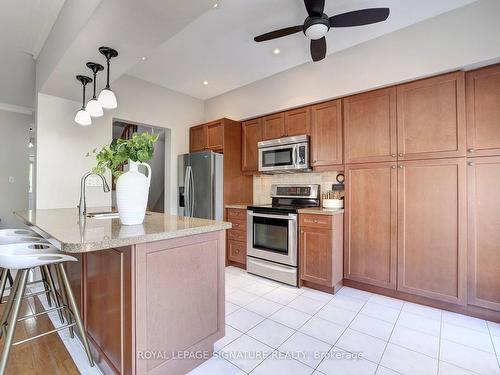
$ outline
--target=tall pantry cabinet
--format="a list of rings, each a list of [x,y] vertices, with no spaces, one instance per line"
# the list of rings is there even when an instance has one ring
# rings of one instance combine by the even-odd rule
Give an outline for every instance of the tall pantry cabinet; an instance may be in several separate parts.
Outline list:
[[[346,167],[345,279],[457,304],[466,303],[467,240],[466,213],[466,190],[465,75],[462,71],[344,98],[344,143]]]

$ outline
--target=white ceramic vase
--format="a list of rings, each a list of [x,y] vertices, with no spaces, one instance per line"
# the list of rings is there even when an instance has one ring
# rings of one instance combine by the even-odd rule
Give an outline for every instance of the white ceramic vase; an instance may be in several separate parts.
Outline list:
[[[144,220],[148,199],[151,176],[151,169],[148,164],[136,162],[128,160],[129,170],[121,175],[116,182],[116,190],[117,206],[120,220],[123,225],[135,225],[142,224]],[[148,170],[148,177],[138,171],[138,165],[144,165]]]

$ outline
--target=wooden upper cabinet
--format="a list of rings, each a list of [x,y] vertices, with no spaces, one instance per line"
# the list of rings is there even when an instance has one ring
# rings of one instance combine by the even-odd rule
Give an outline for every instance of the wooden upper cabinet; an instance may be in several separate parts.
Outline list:
[[[312,160],[312,167],[339,165],[343,164],[342,147],[343,142],[342,137],[342,109],[341,100],[336,100],[311,106],[312,115],[311,134]]]
[[[190,152],[196,152],[206,150],[208,141],[207,138],[207,127],[204,125],[198,125],[200,126],[190,127]]]
[[[286,136],[284,112],[279,113],[263,117],[262,120],[262,139],[267,140],[279,138]]]
[[[207,148],[214,151],[222,151],[224,147],[224,125],[223,121],[217,121],[212,123],[206,124],[207,128]]]
[[[396,289],[397,251],[397,169],[396,162],[392,163],[373,163],[346,165],[345,173],[346,177],[345,196],[345,223],[344,268],[345,278],[373,285],[392,289]]]
[[[467,259],[466,254],[466,217],[467,213],[466,200],[466,166],[464,157],[457,159],[427,160],[401,162],[398,172],[398,290],[451,303],[465,304]]]
[[[457,72],[408,83],[397,87],[398,152],[399,160],[409,160],[465,156],[466,150],[465,96],[465,76],[463,72]]]
[[[344,160],[346,164],[351,163],[380,162],[391,161],[396,160],[397,156],[396,119],[396,87],[373,91],[356,95],[343,99],[344,121]]]
[[[468,170],[468,250],[469,259],[468,266],[468,304],[500,311],[500,198],[498,186],[500,179],[500,157],[483,157],[481,158],[470,159]]]
[[[244,121],[242,124],[242,171],[249,172],[258,172],[258,148],[257,143],[262,140],[262,124],[261,119],[253,119],[255,120]]]
[[[310,135],[311,129],[311,107],[304,107],[297,109],[291,110],[284,113],[284,120],[286,132],[286,136]]]
[[[500,64],[465,73],[466,74],[467,106],[467,142],[468,156],[487,156],[500,155]]]

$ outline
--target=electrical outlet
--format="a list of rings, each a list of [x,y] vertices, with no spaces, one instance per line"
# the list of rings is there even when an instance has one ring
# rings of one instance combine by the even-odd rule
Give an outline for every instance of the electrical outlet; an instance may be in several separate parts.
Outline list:
[[[8,179],[8,183],[13,184],[15,183],[15,178],[13,176],[9,176]]]
[[[103,184],[101,178],[97,176],[89,176],[86,181],[86,185],[89,187],[102,187]]]

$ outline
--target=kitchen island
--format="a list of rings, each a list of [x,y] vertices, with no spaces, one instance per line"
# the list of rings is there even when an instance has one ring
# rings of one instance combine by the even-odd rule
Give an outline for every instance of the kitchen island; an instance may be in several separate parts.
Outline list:
[[[225,230],[231,227],[230,223],[147,212],[143,225],[122,226],[118,218],[87,218],[80,220],[77,208],[23,211],[15,213],[23,222],[60,249],[76,257],[80,261],[67,264],[67,270],[88,336],[95,361],[104,374],[185,374],[211,356],[214,342],[224,336],[224,288]]]

